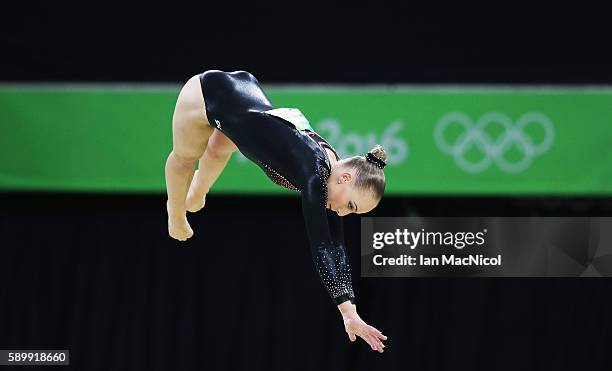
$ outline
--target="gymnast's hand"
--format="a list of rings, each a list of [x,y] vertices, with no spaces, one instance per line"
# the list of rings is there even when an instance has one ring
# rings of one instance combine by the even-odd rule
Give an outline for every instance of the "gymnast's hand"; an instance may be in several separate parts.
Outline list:
[[[381,353],[384,352],[384,345],[381,340],[387,340],[387,337],[374,327],[367,324],[360,318],[356,311],[350,311],[352,312],[342,313],[345,329],[351,341],[356,341],[356,336],[360,337],[369,344],[372,349]]]

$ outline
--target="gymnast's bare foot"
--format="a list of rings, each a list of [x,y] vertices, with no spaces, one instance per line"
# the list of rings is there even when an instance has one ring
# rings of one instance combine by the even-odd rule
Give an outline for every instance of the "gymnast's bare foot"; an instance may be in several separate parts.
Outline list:
[[[194,213],[202,209],[205,205],[206,194],[201,195],[201,192],[198,192],[197,187],[198,170],[196,170],[186,198],[185,205],[187,211]]]

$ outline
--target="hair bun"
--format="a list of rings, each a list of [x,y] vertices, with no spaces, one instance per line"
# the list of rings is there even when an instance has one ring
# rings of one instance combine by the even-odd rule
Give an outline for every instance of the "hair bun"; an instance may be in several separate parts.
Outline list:
[[[371,151],[367,153],[365,157],[367,161],[372,163],[379,167],[381,169],[382,169],[386,166],[386,162],[382,159],[375,155],[376,154],[372,151]]]

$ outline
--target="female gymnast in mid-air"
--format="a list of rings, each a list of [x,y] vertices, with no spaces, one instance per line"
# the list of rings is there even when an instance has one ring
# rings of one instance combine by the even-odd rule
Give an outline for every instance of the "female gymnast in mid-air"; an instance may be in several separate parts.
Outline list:
[[[384,192],[385,180],[383,169],[386,159],[385,151],[378,144],[366,155],[341,159],[333,148],[315,132],[297,108],[275,108],[265,94],[254,76],[246,71],[229,72],[210,70],[189,79],[180,91],[176,104],[172,122],[173,148],[166,162],[165,172],[168,197],[167,206],[169,236],[182,242],[194,235],[186,217],[186,211],[196,212],[204,207],[206,195],[226,165],[233,152],[237,150],[260,167],[275,183],[301,193],[302,211],[315,265],[323,283],[342,315],[346,332],[352,342],[358,336],[367,342],[373,350],[383,352],[385,336],[380,331],[364,322],[357,313],[348,260],[345,249],[341,216],[351,213],[366,213],[376,207]],[[199,169],[195,171],[195,164],[199,159]]]

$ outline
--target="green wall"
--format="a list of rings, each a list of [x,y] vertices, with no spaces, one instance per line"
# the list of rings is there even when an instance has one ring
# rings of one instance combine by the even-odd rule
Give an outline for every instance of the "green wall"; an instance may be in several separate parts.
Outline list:
[[[493,194],[612,195],[612,89],[500,89],[448,88],[432,89],[404,88],[292,88],[270,87],[265,90],[276,107],[296,107],[302,111],[315,129],[328,140],[343,156],[366,153],[376,142],[382,144],[391,156],[386,170],[388,194]],[[155,87],[2,86],[0,92],[0,189],[123,192],[165,192],[164,164],[171,147],[171,118],[179,87]],[[271,183],[259,169],[236,153],[212,190],[216,192],[249,193],[281,193],[290,192]]]

